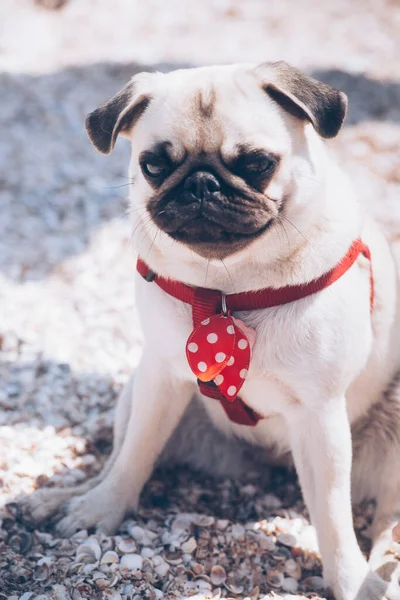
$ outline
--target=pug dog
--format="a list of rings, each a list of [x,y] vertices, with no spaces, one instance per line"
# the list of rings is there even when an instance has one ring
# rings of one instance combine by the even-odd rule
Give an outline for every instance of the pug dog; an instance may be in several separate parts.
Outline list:
[[[140,261],[136,284],[137,304],[145,337],[144,353],[134,378],[128,384],[117,406],[113,454],[101,475],[78,488],[39,491],[28,501],[35,520],[45,519],[64,503],[66,514],[58,523],[60,533],[69,536],[78,529],[94,527],[112,534],[126,514],[136,509],[140,494],[157,460],[184,417],[193,427],[191,441],[195,449],[202,448],[201,418],[206,432],[212,424],[234,439],[243,439],[278,456],[291,454],[319,544],[325,581],[338,600],[400,600],[397,574],[382,579],[393,527],[400,514],[400,384],[396,378],[400,368],[400,324],[399,293],[394,259],[383,233],[365,213],[342,169],[338,166],[324,140],[338,135],[345,117],[347,102],[345,94],[309,77],[284,62],[207,67],[136,75],[118,94],[88,116],[86,124],[90,139],[102,154],[111,152],[119,134],[131,139],[132,150],[130,166],[133,232]],[[375,497],[377,504],[370,561],[365,560],[357,542],[352,520],[352,502]],[[201,344],[206,355],[219,335],[229,351],[217,351],[211,365],[194,357]],[[228,372],[233,356],[248,368]],[[198,413],[190,402],[195,394],[206,410]],[[218,298],[213,309],[202,306],[203,298]],[[207,332],[201,327],[222,325],[228,328]],[[223,388],[224,373],[235,383]],[[226,332],[240,340],[233,347]]]

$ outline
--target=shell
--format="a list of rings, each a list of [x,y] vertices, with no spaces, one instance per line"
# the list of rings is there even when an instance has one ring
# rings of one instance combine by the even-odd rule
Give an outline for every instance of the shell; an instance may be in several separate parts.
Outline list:
[[[200,527],[209,527],[214,524],[215,520],[214,517],[207,515],[196,515],[193,520],[194,524]]]
[[[205,570],[203,565],[199,563],[195,563],[192,568],[195,575],[200,575],[204,574]]]
[[[35,581],[39,581],[42,582],[47,580],[49,576],[50,571],[49,566],[45,563],[40,565],[36,566],[35,570],[32,576],[32,577]]]
[[[261,533],[258,533],[256,539],[262,549],[265,550],[272,552],[274,551],[276,547],[272,537],[267,535],[263,532],[259,532]]]
[[[231,530],[233,539],[241,541],[243,541],[245,536],[245,528],[240,524],[236,523],[232,526]]]
[[[297,580],[300,580],[302,575],[302,571],[301,567],[298,562],[293,559],[288,559],[285,563],[284,570],[285,572],[288,576]]]
[[[121,569],[132,571],[137,571],[142,569],[143,563],[143,559],[141,555],[137,554],[124,554],[121,559]]]
[[[199,592],[204,593],[206,593],[212,590],[212,586],[210,582],[205,579],[201,578],[199,579],[197,579],[196,582]]]
[[[166,576],[166,575],[170,569],[170,565],[166,562],[162,562],[162,563],[155,567],[155,572],[156,572],[158,576],[162,578]]]
[[[297,540],[295,536],[291,534],[287,533],[283,533],[277,536],[277,542],[281,544],[290,548],[293,547],[297,546]]]
[[[175,552],[176,553],[170,552],[165,554],[165,560],[171,565],[177,565],[182,563],[182,560],[181,553]]]
[[[98,540],[94,537],[90,537],[77,547],[76,554],[78,562],[81,562],[89,564],[94,563],[100,560],[101,554],[101,549]]]
[[[183,552],[189,554],[193,553],[196,550],[197,546],[196,538],[192,537],[185,542],[181,545],[181,548]]]
[[[133,540],[125,539],[127,540],[122,540],[118,545],[118,549],[121,553],[126,554],[130,554],[135,552],[136,550],[136,545],[134,541]]]
[[[133,526],[130,530],[129,532],[133,539],[138,542],[141,542],[145,536],[145,532],[142,527],[137,526]]]
[[[283,575],[280,571],[276,570],[272,570],[268,571],[266,579],[268,583],[271,587],[276,588],[278,589],[282,587],[284,579]]]
[[[226,583],[225,585],[226,589],[234,594],[240,594],[243,592],[244,588],[242,585],[233,583]]]
[[[212,568],[210,573],[211,581],[213,584],[219,586],[226,582],[227,576],[225,569],[222,566],[218,565],[214,565]]]
[[[26,554],[30,549],[32,545],[32,535],[28,532],[22,532],[18,534],[11,537],[9,541],[9,545],[16,553],[21,554]]]
[[[95,580],[96,589],[97,588],[103,590],[109,588],[110,584],[109,580],[105,578],[99,578]]]
[[[295,594],[298,590],[298,583],[295,578],[289,577],[287,577],[283,579],[282,588],[284,591]]]
[[[314,591],[320,591],[324,589],[324,581],[322,577],[316,576],[311,576],[306,578],[303,582],[303,584],[305,587]]]
[[[101,559],[101,564],[106,564],[119,563],[119,557],[117,553],[114,551],[110,550],[106,552],[105,552]]]

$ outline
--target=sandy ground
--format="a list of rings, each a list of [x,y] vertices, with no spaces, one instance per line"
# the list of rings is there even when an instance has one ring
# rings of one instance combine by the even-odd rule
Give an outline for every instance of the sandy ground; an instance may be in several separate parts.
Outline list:
[[[400,3],[394,0],[315,1],[213,0],[194,1],[70,0],[59,12],[35,6],[33,0],[2,0],[0,8],[0,500],[3,505],[47,482],[71,484],[98,470],[110,448],[112,415],[116,397],[128,373],[140,358],[141,338],[133,301],[134,258],[126,213],[128,145],[122,139],[111,157],[100,157],[89,144],[83,128],[84,115],[119,89],[132,74],[143,69],[167,70],[178,66],[241,60],[288,60],[311,74],[346,91],[351,104],[346,126],[332,145],[353,177],[360,197],[385,226],[393,240],[400,240],[400,81],[398,75],[400,48]],[[37,530],[22,521],[15,504],[3,509],[0,533],[0,599],[159,598],[181,598],[198,593],[237,598],[323,598],[320,564],[297,485],[291,474],[249,474],[247,481],[213,480],[186,470],[157,474],[147,486],[139,514],[125,522],[115,538],[95,538],[82,531],[70,541],[58,539],[49,523]],[[358,508],[356,521],[361,543],[367,547],[371,506]]]

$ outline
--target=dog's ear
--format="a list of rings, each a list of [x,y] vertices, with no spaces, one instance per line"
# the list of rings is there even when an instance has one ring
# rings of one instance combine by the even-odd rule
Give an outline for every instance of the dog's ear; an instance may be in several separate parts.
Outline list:
[[[151,100],[151,96],[149,92],[143,90],[143,76],[149,74],[141,74],[141,76],[136,76],[121,90],[113,97],[87,116],[85,124],[88,135],[95,147],[103,154],[109,154],[113,149],[118,135],[130,131],[149,104]]]
[[[344,93],[312,78],[307,76],[297,69],[282,61],[272,63],[265,63],[256,67],[256,74],[264,91],[288,112],[298,118],[308,120],[320,136],[324,138],[333,138],[338,134],[345,118],[347,107],[347,98]]]

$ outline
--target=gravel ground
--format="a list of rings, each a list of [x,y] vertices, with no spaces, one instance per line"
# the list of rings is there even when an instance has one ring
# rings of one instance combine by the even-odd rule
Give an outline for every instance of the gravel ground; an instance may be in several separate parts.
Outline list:
[[[325,598],[315,540],[294,476],[281,471],[250,473],[239,481],[224,479],[214,480],[184,468],[157,472],[145,490],[139,513],[123,523],[116,537],[99,537],[80,532],[70,540],[57,539],[50,523],[37,530],[23,521],[14,500],[40,485],[72,484],[99,470],[110,450],[113,410],[119,390],[140,357],[141,338],[133,301],[134,259],[126,213],[128,147],[122,140],[110,158],[97,155],[86,138],[83,126],[84,115],[122,86],[133,73],[146,68],[164,70],[182,65],[245,60],[285,59],[349,93],[350,111],[345,129],[332,145],[351,174],[362,200],[386,227],[400,254],[400,156],[400,82],[397,75],[400,52],[400,4],[396,1],[341,0],[331,3],[314,0],[266,2],[262,0],[204,0],[200,2],[116,0],[111,5],[107,0],[69,1],[59,10],[47,10],[31,0],[1,0],[0,15],[0,384],[0,598],[31,600],[96,598],[117,599],[206,597],[261,598]],[[368,527],[374,507],[368,505],[356,508],[356,525],[362,547],[368,549]]]

